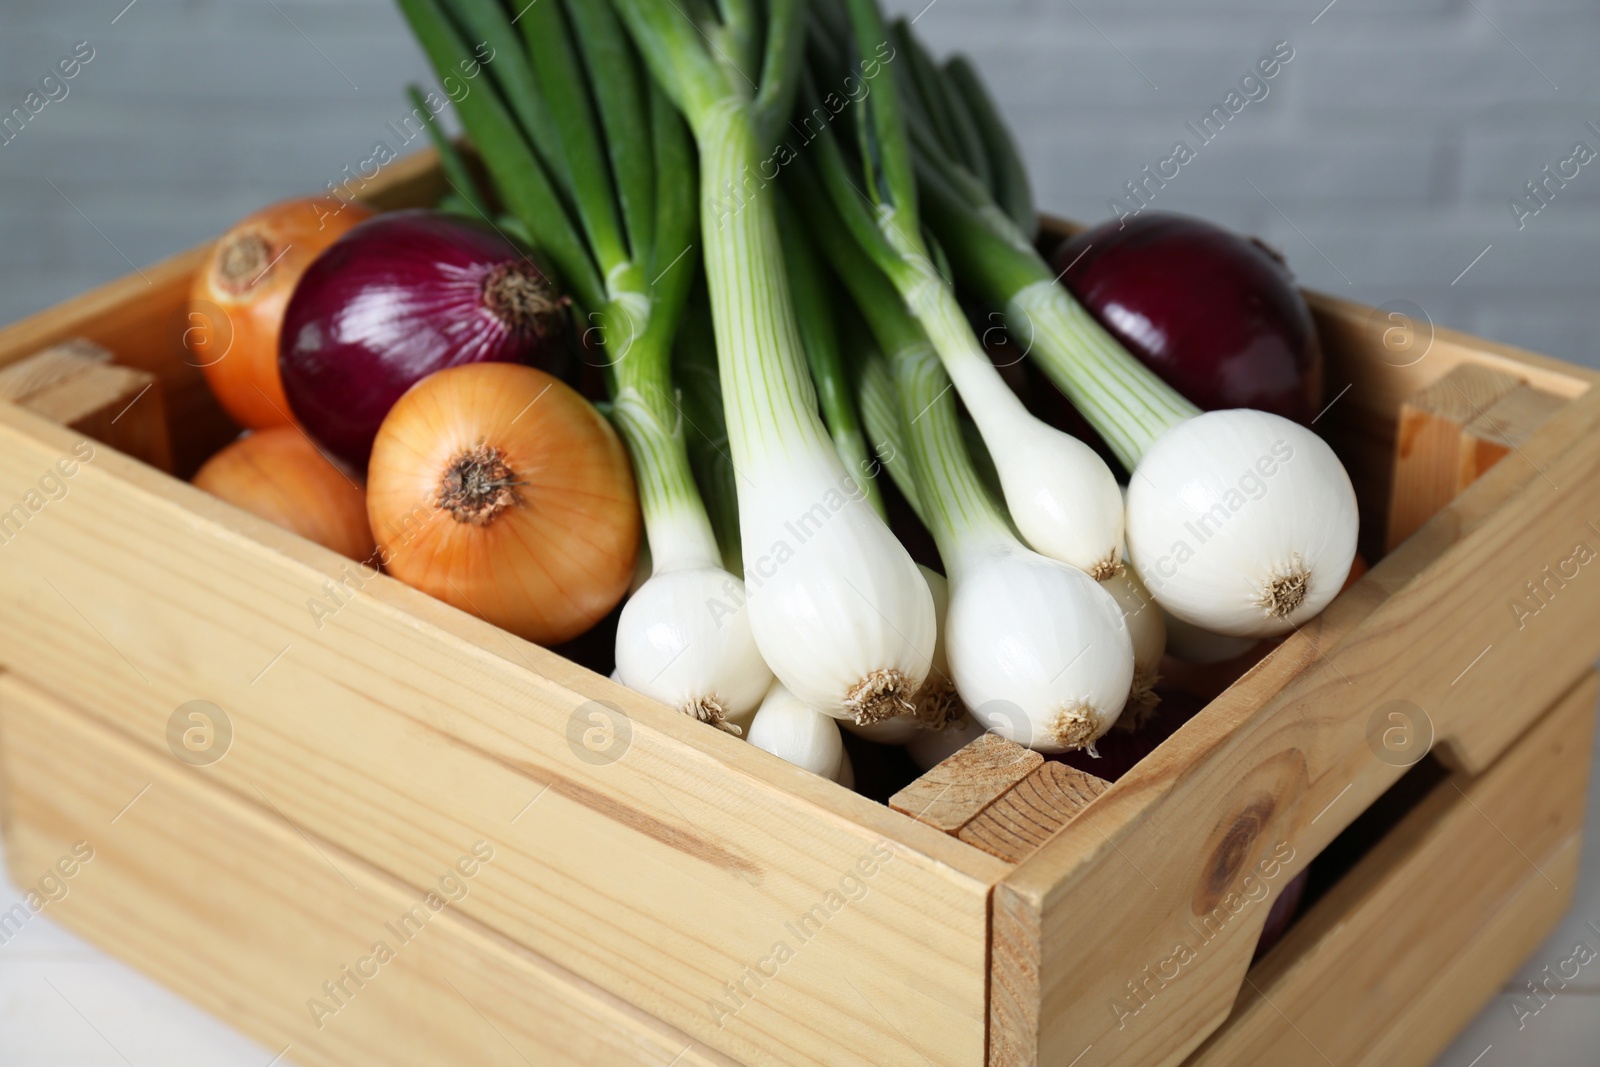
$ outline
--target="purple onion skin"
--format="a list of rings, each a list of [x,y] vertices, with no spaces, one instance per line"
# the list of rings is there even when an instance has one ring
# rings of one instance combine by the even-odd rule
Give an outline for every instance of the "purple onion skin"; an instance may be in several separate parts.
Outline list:
[[[416,382],[440,369],[478,362],[540,363],[554,357],[561,330],[563,303],[546,277],[511,243],[491,229],[433,211],[411,210],[382,214],[352,229],[313,261],[288,304],[279,346],[283,385],[295,417],[315,440],[354,471],[364,471],[379,426],[395,402]]]
[[[1059,248],[1053,260],[1069,289],[1122,344],[1178,392],[1204,410],[1255,408],[1308,424],[1320,411],[1323,386],[1323,355],[1310,312],[1283,261],[1261,245],[1211,223],[1182,215],[1148,212],[1122,222],[1114,220],[1075,235]]]
[[[1299,907],[1307,887],[1310,872],[1308,867],[1286,885],[1273,904],[1264,923],[1264,927],[1253,956],[1253,961],[1258,960],[1283,939],[1299,914]]]

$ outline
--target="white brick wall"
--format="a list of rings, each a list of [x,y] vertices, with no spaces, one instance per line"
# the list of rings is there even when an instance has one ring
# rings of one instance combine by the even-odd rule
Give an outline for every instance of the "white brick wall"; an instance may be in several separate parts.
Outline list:
[[[939,51],[960,46],[977,58],[1024,139],[1044,207],[1082,219],[1102,218],[1125,182],[1170,152],[1174,141],[1280,39],[1296,49],[1265,100],[1252,103],[1161,192],[1157,206],[1201,214],[1260,234],[1283,249],[1305,282],[1371,302],[1414,299],[1437,320],[1567,358],[1600,364],[1600,350],[1589,340],[1600,247],[1600,160],[1588,167],[1520,232],[1505,202],[1581,137],[1600,147],[1585,121],[1600,123],[1600,5],[1591,0],[1334,0],[1222,0],[935,0],[917,24]],[[120,273],[196,241],[271,198],[309,191],[366,154],[387,119],[405,111],[399,88],[425,68],[390,2],[371,0],[139,0],[111,25],[126,0],[0,1],[0,112],[7,110],[79,39],[91,40],[97,57],[0,157],[0,257],[9,283],[0,292],[0,322],[21,316]],[[105,241],[45,180],[53,181],[105,234]],[[1490,243],[1495,247],[1458,284],[1450,281]],[[928,0],[892,0],[891,8],[915,15]]]

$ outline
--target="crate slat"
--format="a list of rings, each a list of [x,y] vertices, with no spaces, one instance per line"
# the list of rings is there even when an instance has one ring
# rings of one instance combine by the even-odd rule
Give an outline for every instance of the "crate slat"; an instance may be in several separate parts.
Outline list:
[[[485,1067],[526,1067],[527,1062],[584,1067],[600,1063],[735,1067],[731,1061],[463,916],[454,904],[431,910],[424,894],[376,870],[329,842],[310,838],[267,809],[241,801],[206,781],[206,773],[145,749],[12,677],[0,677],[0,760],[7,785],[7,863],[14,883],[31,886],[80,840],[94,851],[45,913],[196,1003],[304,1067],[372,1063],[408,1067],[468,1062]],[[477,879],[445,865],[430,888],[442,899],[475,892]],[[470,840],[461,842],[468,869],[480,868]],[[379,941],[393,956],[383,963],[372,958]],[[441,892],[437,880],[449,873],[457,880]]]
[[[1109,787],[1109,782],[1062,763],[1052,761],[1044,763],[959,830],[957,838],[1011,863],[1018,863],[1040,847]]]
[[[70,497],[45,509],[0,554],[0,580],[17,595],[0,604],[6,665],[150,745],[163,747],[168,717],[185,701],[206,698],[227,710],[239,740],[211,777],[253,803],[268,799],[298,824],[410,884],[426,884],[466,839],[487,838],[504,852],[462,911],[719,1050],[748,1063],[903,1064],[977,1062],[984,1045],[988,891],[1006,866],[988,855],[675,712],[384,576],[371,579],[330,618],[307,609],[349,561],[106,449],[75,476]],[[0,500],[18,497],[74,440],[68,432],[17,408],[0,409]],[[624,712],[632,744],[615,762],[596,762],[580,743],[597,700]],[[750,978],[782,941],[793,954],[777,982]],[[874,872],[861,899],[845,900],[864,866]]]
[[[0,397],[162,470],[171,471],[172,451],[164,397],[156,374],[115,364],[111,352],[94,343],[78,338],[53,346],[25,359],[0,367]]]
[[[890,807],[949,834],[955,834],[977,817],[981,812],[1019,784],[1044,762],[1041,755],[993,734],[985,733],[936,765],[888,800]]]
[[[1187,1067],[1258,1067],[1326,1058],[1348,1067],[1425,1067],[1560,919],[1576,890],[1578,856],[1595,721],[1596,677],[1591,673],[1483,776],[1457,775],[1441,783],[1309,912],[1251,974],[1226,1025],[1187,1061]],[[1395,996],[1395,990],[1429,991],[1427,997]]]

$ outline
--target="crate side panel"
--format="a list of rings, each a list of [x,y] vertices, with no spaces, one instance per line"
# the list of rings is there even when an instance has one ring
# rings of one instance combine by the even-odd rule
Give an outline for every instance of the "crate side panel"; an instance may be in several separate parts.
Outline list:
[[[730,1061],[462,916],[456,903],[433,908],[426,895],[380,873],[326,841],[301,836],[279,817],[207,782],[205,771],[157,754],[8,676],[0,679],[0,741],[11,821],[7,833],[7,858],[19,884],[32,884],[79,846],[65,895],[43,911],[276,1051],[290,1045],[295,1063],[329,1065],[370,1062],[416,1067],[459,1061],[466,1049],[476,1065],[514,1067],[533,1059],[554,1065],[689,1063],[733,1067]],[[494,854],[470,852],[432,888],[439,902],[467,897]]]
[[[988,890],[1007,868],[989,856],[652,703],[578,667],[383,577],[360,579],[344,560],[104,449],[0,546],[0,578],[13,593],[0,607],[5,665],[162,752],[177,708],[197,699],[222,707],[232,727],[232,748],[208,770],[214,780],[412,885],[426,885],[471,842],[486,838],[502,853],[462,911],[709,1044],[749,1062],[868,1063],[912,1062],[978,1063],[984,1045]],[[75,437],[23,412],[0,410],[0,501],[24,501]],[[621,747],[584,743],[598,713],[624,725]],[[326,583],[349,583],[336,601]]]
[[[1375,1056],[1400,1031],[1416,1027],[1418,995],[1478,948],[1478,942],[1507,922],[1504,912],[1531,910],[1552,925],[1566,909],[1575,887],[1575,844],[1581,832],[1595,717],[1596,683],[1592,674],[1486,773],[1474,779],[1461,773],[1442,783],[1298,923],[1290,935],[1252,973],[1228,1022],[1187,1062],[1192,1067],[1283,1063],[1314,1049],[1338,1063],[1402,1062]],[[1501,946],[1492,967],[1481,957],[1475,1000],[1458,988],[1449,1012],[1424,1028],[1447,1041],[1522,958]],[[1352,1018],[1364,1019],[1363,1027],[1349,1027]]]
[[[1114,1006],[1150,979],[1143,968],[1164,966],[1195,926],[1281,846],[1294,852],[1273,884],[1281,885],[1400,775],[1402,766],[1432,742],[1458,767],[1481,772],[1586,671],[1600,649],[1600,598],[1574,589],[1544,605],[1537,637],[1519,631],[1508,604],[1522,584],[1520,569],[1570,558],[1576,537],[1600,545],[1589,523],[1600,519],[1600,394],[1577,399],[1409,541],[1100,798],[998,888],[1009,906],[1031,903],[1042,912],[1037,958],[1015,966],[1038,972],[1041,1057],[1069,1061],[1086,1046],[1156,1064],[1187,1050],[1226,1017],[1265,915],[1265,907],[1241,907],[1185,968],[1187,999],[1167,998],[1176,1010],[1129,1026]],[[1411,752],[1390,751],[1392,712],[1402,715]]]

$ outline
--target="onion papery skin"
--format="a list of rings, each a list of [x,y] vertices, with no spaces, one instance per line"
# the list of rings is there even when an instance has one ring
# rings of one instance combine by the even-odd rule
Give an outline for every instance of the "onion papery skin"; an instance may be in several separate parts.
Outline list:
[[[893,693],[867,707],[866,722],[913,710],[912,699],[928,677],[937,632],[931,592],[919,569],[840,464],[829,442],[826,451],[762,456],[766,463],[740,463],[740,521],[751,630],[773,674],[801,701],[832,717],[864,719],[853,695],[864,692],[874,680],[892,676]]]
[[[623,684],[704,721],[720,725],[725,719],[744,720],[759,706],[774,678],[751,634],[742,581],[718,567],[706,566],[655,573],[627,600],[619,620],[616,647],[617,668]]]
[[[936,638],[927,678],[913,699],[915,724],[929,729],[943,730],[964,713],[949,665],[946,636],[949,601],[949,582],[945,576],[929,567],[919,564],[919,570],[927,583],[934,605]],[[906,738],[891,742],[857,729],[864,737],[883,743],[904,743]],[[899,726],[896,732],[903,732],[904,726]]]
[[[352,559],[373,564],[377,553],[368,521],[364,490],[318,452],[299,427],[281,426],[251,433],[218,452],[197,471],[192,484],[219,498]]]
[[[1167,213],[1146,212],[1133,219],[1113,220],[1070,238],[1052,260],[1067,286],[1107,330],[1143,363],[1190,401],[1207,411],[1246,408],[1270,412],[1307,424],[1322,407],[1323,357],[1311,313],[1282,260],[1264,246],[1205,220]]]
[[[630,466],[618,434],[592,406],[563,382],[535,368],[499,362],[452,368],[430,376],[404,396],[385,419],[374,446],[368,477],[368,513],[385,567],[400,580],[533,642],[551,646],[577,637],[610,612],[629,588],[640,538],[638,503]],[[464,456],[488,448],[500,458],[514,483],[513,500],[482,523],[459,519],[440,494],[446,475]]]
[[[217,241],[191,284],[189,314],[182,337],[188,361],[200,368],[217,400],[235,421],[247,429],[262,429],[294,423],[279,371],[280,334],[287,307],[300,279],[320,253],[353,227],[373,217],[372,210],[356,203],[345,203],[340,211],[330,211],[325,197],[284,201],[242,218]],[[213,321],[219,310],[226,321]]]
[[[539,363],[560,331],[562,302],[546,278],[524,254],[494,231],[462,219],[424,210],[387,213],[356,227],[328,249],[308,269],[287,308],[280,347],[280,366],[284,389],[295,416],[324,447],[355,470],[364,469],[378,428],[390,409],[411,386],[437,370],[481,362]]]
[[[1285,633],[1318,614],[1340,592],[1355,555],[1358,526],[1356,498],[1347,473],[1329,446],[1308,429],[1279,416],[1248,409],[1204,413],[1174,427],[1155,442],[1138,465],[1129,485],[1127,523],[1130,559],[1153,596],[1173,616],[1215,633],[1239,637],[1262,637]]]
[[[775,680],[770,688],[750,725],[748,737],[751,744],[825,778],[837,781],[843,766],[845,754],[838,724],[833,717],[821,714]]]
[[[1090,747],[1117,719],[1129,696],[1134,670],[1132,644],[1120,605],[1100,584],[1080,570],[1016,546],[997,544],[967,553],[953,566],[946,638],[952,672],[963,702],[987,729],[1038,752],[1055,753]]]

